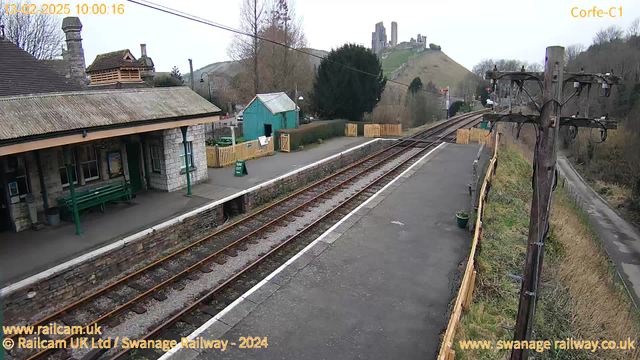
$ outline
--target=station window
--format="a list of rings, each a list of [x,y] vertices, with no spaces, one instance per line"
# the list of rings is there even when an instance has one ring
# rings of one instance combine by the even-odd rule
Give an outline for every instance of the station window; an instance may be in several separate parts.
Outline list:
[[[93,145],[86,145],[81,147],[81,150],[84,156],[81,166],[85,181],[90,181],[99,179],[99,173],[98,160],[95,148]]]
[[[159,146],[155,145],[151,145],[150,148],[151,159],[152,171],[155,172],[160,173],[161,171],[162,154]],[[184,153],[184,149],[183,148],[182,153]],[[184,148],[183,144],[182,147]]]
[[[189,168],[193,167],[192,142],[187,142],[187,156],[189,163]],[[185,147],[183,143],[182,142],[179,146],[181,150],[180,153],[180,157],[181,169],[186,169],[185,160],[184,162],[185,155],[184,151]]]
[[[58,150],[57,155],[58,153],[58,159],[60,179],[61,181],[62,187],[69,187],[69,182],[68,178],[67,171],[64,161],[64,155],[63,150]],[[78,179],[77,173],[75,153],[71,148],[70,155],[71,161],[73,168],[73,173],[72,171],[73,179],[73,183],[77,185],[77,177]]]
[[[8,181],[9,193],[11,197],[18,196],[22,199],[24,199],[26,195],[30,193],[30,188],[27,173],[27,169],[25,157],[20,155],[16,156],[8,156],[8,171],[7,175]]]

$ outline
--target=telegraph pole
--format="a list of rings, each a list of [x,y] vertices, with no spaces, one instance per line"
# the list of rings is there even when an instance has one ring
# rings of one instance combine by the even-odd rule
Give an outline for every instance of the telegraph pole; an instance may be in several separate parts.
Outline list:
[[[540,279],[544,255],[545,237],[549,228],[549,215],[556,174],[557,144],[562,98],[563,71],[564,61],[564,47],[554,46],[546,49],[545,67],[539,129],[534,161],[533,195],[531,205],[531,212],[526,257],[514,337],[514,341],[522,341],[531,339],[539,291]],[[528,349],[518,349],[512,351],[511,360],[528,359]]]
[[[536,306],[538,301],[546,235],[549,229],[549,218],[553,192],[557,181],[556,170],[559,130],[560,126],[571,126],[577,128],[600,128],[602,141],[606,139],[607,129],[617,129],[617,122],[608,118],[568,117],[560,116],[563,104],[563,84],[573,82],[575,91],[567,100],[580,95],[584,88],[590,89],[593,84],[601,84],[606,97],[610,95],[610,85],[616,85],[620,78],[613,75],[613,71],[605,74],[564,73],[564,47],[553,46],[546,49],[545,66],[544,73],[525,72],[524,66],[520,72],[500,72],[495,68],[487,73],[487,78],[494,80],[494,90],[498,80],[510,80],[509,90],[515,85],[527,94],[538,110],[541,116],[526,116],[509,112],[505,114],[487,114],[483,116],[485,120],[493,122],[509,122],[523,124],[533,122],[536,129],[536,147],[534,151],[534,174],[532,183],[533,191],[527,248],[521,288],[514,336],[514,340],[520,343],[531,340],[535,321]],[[543,90],[541,104],[537,104],[523,85],[530,80],[541,82]],[[512,349],[510,360],[527,360],[529,353],[529,349]]]

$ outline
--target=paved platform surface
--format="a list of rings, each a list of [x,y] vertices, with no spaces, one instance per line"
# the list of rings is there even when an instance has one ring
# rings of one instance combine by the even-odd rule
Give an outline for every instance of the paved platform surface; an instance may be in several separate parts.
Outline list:
[[[479,146],[449,144],[437,150],[422,164],[417,166],[319,240],[281,272],[263,282],[263,286],[239,300],[233,308],[212,322],[210,327],[201,330],[199,337],[210,339],[220,338],[237,344],[241,336],[268,337],[267,349],[242,349],[229,345],[226,351],[181,349],[165,356],[175,360],[236,359],[431,359],[436,357],[439,344],[438,335],[446,327],[448,302],[455,296],[453,286],[459,276],[458,267],[469,251],[470,232],[457,228],[454,213],[462,209],[469,210],[468,184],[472,174],[472,163]]]
[[[0,232],[0,288],[11,284],[140,231],[192,210],[203,205],[223,198],[327,157],[341,152],[371,140],[360,137],[341,137],[324,142],[322,145],[306,150],[292,153],[281,153],[271,156],[247,161],[249,175],[241,178],[233,176],[234,166],[217,169],[209,168],[209,181],[193,186],[193,197],[185,196],[187,190],[179,190],[175,192],[147,191],[137,194],[131,205],[125,204],[108,204],[104,214],[97,210],[81,216],[83,234],[79,236],[75,235],[75,224],[67,222],[56,228],[48,227],[40,231],[27,230],[19,233],[11,232]]]
[[[567,179],[571,187],[572,194],[577,194],[579,203],[590,219],[599,237],[603,239],[605,247],[624,279],[636,304],[640,305],[640,232],[615,212],[584,180],[575,170],[566,157],[559,155],[558,166]]]

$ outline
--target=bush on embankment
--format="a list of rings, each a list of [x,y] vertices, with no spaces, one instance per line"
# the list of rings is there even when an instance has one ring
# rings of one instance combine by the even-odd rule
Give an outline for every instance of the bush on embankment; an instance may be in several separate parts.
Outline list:
[[[319,139],[325,140],[333,137],[344,136],[345,132],[345,127],[346,121],[342,120],[333,120],[331,121],[322,121],[310,123],[311,124],[302,125],[297,129],[284,129],[278,130],[278,139],[280,138],[280,134],[285,133],[290,134],[291,151],[298,149],[301,145],[317,143]]]
[[[545,245],[544,268],[541,280],[542,284],[536,316],[534,340],[551,340],[552,349],[540,353],[533,351],[529,353],[537,359],[637,359],[640,353],[627,350],[563,350],[553,349],[553,341],[571,338],[578,340],[615,340],[638,339],[639,332],[637,312],[630,312],[631,303],[620,283],[613,281],[611,263],[607,258],[598,239],[584,214],[574,203],[567,190],[560,183],[553,197],[550,231]],[[504,350],[460,350],[459,340],[492,340],[494,345],[498,340],[513,341],[513,332],[506,330],[501,326],[514,327],[517,313],[520,284],[506,275],[511,274],[522,275],[527,242],[530,206],[532,166],[524,157],[512,149],[500,149],[497,172],[492,183],[483,218],[483,235],[477,256],[477,273],[476,288],[470,309],[464,312],[454,343],[457,359],[504,359],[511,352]]]

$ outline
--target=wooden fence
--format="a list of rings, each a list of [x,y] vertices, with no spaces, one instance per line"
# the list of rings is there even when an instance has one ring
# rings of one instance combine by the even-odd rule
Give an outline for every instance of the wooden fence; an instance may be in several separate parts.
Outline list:
[[[402,124],[364,124],[364,136],[367,137],[393,136],[402,136]]]
[[[380,131],[380,125],[378,124],[365,124],[364,127],[364,137],[367,138],[367,137],[372,138],[379,137],[381,136]]]
[[[480,144],[486,144],[486,145],[491,147],[493,138],[492,137],[489,130],[478,128],[471,128],[469,134],[469,141],[472,141],[477,142]]]
[[[467,129],[457,129],[456,134],[456,143],[459,144],[468,144],[469,142],[469,135],[470,131]]]
[[[458,129],[456,133],[456,143],[461,144],[467,144],[472,141],[481,144],[485,144],[491,147],[493,138],[490,135],[490,131],[488,130],[477,128],[472,128],[470,129]]]
[[[357,137],[358,128],[357,124],[355,124],[347,123],[345,126],[345,136],[350,137]]]
[[[463,309],[468,309],[471,302],[475,284],[476,272],[474,268],[477,247],[481,237],[482,231],[482,217],[488,189],[488,185],[494,173],[496,167],[498,142],[499,138],[497,132],[494,144],[493,155],[488,167],[479,196],[477,215],[474,234],[468,262],[467,262],[464,275],[444,337],[442,342],[440,351],[437,360],[453,360],[455,357],[455,352],[452,348],[455,334],[461,315]]]
[[[207,156],[207,163],[208,167],[222,167],[235,164],[236,160],[247,160],[273,154],[274,150],[273,138],[269,137],[266,145],[261,146],[258,140],[249,141],[238,144],[234,146],[223,147],[213,146],[207,146],[206,152]]]
[[[380,133],[381,131],[381,136],[401,136],[403,135],[402,130],[402,125],[400,124],[380,124],[381,128]]]

